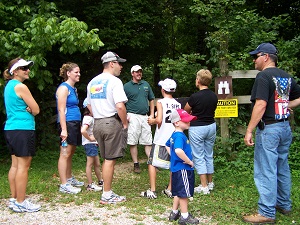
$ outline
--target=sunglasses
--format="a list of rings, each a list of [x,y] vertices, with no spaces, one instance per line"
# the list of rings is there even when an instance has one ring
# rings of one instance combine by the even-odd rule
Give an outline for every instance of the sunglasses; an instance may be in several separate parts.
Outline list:
[[[25,71],[29,70],[29,66],[21,66],[17,68],[21,70],[23,71]]]
[[[267,55],[264,53],[259,54],[261,55],[254,55],[252,56],[254,60],[255,60],[261,56]]]

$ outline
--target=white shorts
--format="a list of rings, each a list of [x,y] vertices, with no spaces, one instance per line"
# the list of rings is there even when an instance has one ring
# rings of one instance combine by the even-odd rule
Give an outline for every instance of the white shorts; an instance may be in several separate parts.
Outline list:
[[[145,145],[152,145],[152,135],[151,126],[147,123],[148,115],[142,115],[130,113],[127,113],[128,119],[129,119],[128,134],[127,144],[130,145],[138,145],[136,144]]]

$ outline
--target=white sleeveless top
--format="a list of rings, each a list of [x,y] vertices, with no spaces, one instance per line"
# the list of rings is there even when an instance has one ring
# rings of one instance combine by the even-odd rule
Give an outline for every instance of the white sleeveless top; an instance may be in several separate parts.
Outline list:
[[[162,122],[160,127],[159,129],[157,124],[153,142],[154,144],[164,146],[167,141],[171,136],[175,129],[175,128],[171,122],[169,117],[171,113],[172,110],[181,108],[181,104],[178,102],[173,98],[165,98],[158,100],[162,105],[163,113]]]

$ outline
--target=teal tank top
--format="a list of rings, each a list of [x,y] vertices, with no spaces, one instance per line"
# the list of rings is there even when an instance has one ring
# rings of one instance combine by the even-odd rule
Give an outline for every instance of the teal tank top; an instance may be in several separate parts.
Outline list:
[[[33,115],[26,110],[27,106],[23,99],[16,95],[16,93],[14,89],[16,85],[22,83],[19,81],[14,79],[9,81],[8,82],[5,87],[4,94],[4,99],[6,111],[7,119],[5,123],[4,131],[5,130],[35,130],[35,120]]]

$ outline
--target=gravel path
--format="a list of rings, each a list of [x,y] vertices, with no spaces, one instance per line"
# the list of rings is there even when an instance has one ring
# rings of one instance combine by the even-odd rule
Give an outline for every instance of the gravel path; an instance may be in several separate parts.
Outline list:
[[[28,196],[28,197],[42,206],[41,210],[39,212],[29,213],[16,213],[7,208],[8,199],[0,199],[0,225],[16,225],[20,224],[33,225],[100,225],[116,225],[120,224],[125,225],[172,225],[167,219],[169,215],[168,209],[163,215],[141,215],[139,214],[135,215],[126,207],[126,203],[121,205],[98,206],[101,204],[99,203],[85,203],[81,205],[76,205],[73,203],[65,204],[61,203],[45,202],[40,201],[40,196]],[[115,172],[116,177],[120,175],[124,176],[124,173],[130,174],[132,169],[132,163],[120,163],[116,165]],[[215,225],[216,223],[212,221],[212,217],[203,216],[202,218],[197,217],[202,224],[208,224]]]
[[[94,203],[83,204],[79,206],[72,204],[58,204],[54,205],[50,203],[45,203],[39,202],[42,206],[41,211],[33,213],[15,213],[8,209],[7,205],[8,199],[1,199],[0,204],[0,224],[14,225],[18,224],[35,225],[54,225],[59,224],[66,225],[72,224],[97,225],[101,224],[110,225],[122,224],[123,225],[146,224],[152,224],[161,225],[170,224],[166,219],[169,215],[161,215],[162,221],[157,221],[147,214],[143,217],[139,216],[137,217],[130,213],[126,206],[106,207],[99,207],[94,205]]]

